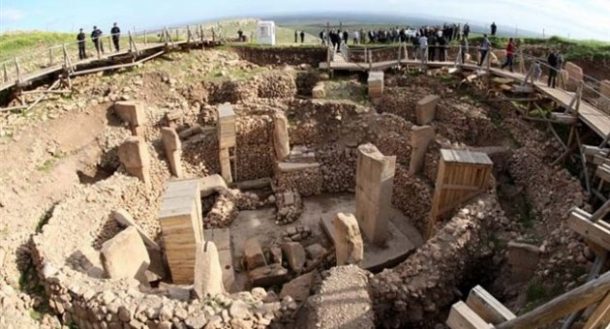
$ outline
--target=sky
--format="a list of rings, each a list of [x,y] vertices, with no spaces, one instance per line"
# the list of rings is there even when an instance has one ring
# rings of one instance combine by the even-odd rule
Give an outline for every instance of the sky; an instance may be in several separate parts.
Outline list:
[[[90,30],[93,25],[109,28],[115,21],[125,29],[146,29],[197,21],[205,21],[225,17],[261,17],[287,14],[335,12],[346,12],[453,18],[455,22],[479,22],[487,25],[494,21],[499,25],[508,27],[512,30],[519,29],[559,36],[583,39],[596,39],[610,41],[610,0],[170,0],[110,0],[94,1],[72,0],[0,0],[0,32],[23,30],[75,31],[80,27]]]

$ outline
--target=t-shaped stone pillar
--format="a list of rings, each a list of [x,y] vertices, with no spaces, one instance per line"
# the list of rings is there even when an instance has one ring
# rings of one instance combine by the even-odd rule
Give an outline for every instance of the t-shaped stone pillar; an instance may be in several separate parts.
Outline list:
[[[426,125],[433,121],[435,117],[436,109],[441,97],[434,95],[428,95],[419,101],[416,105],[416,117],[418,125]]]
[[[176,131],[172,128],[165,127],[161,129],[163,146],[170,166],[170,170],[174,176],[179,177],[179,178],[184,176],[183,170],[181,162],[182,150],[181,142],[179,136]]]
[[[273,115],[274,129],[274,145],[276,156],[278,161],[283,161],[289,155],[290,151],[289,137],[288,130],[288,120],[283,112],[278,111]]]
[[[144,112],[140,104],[132,101],[121,101],[114,104],[114,109],[121,119],[129,124],[133,136],[143,136],[143,130],[146,119]]]
[[[222,177],[229,183],[232,183],[234,178],[232,172],[232,163],[235,159],[236,135],[236,129],[235,114],[232,105],[228,103],[218,106],[218,119],[217,126],[219,145],[219,157]],[[230,149],[234,150],[232,156]]]
[[[370,71],[367,82],[368,86],[368,93],[370,98],[378,98],[383,95],[384,85],[384,71]]]
[[[358,223],[353,214],[336,213],[337,214],[334,220],[335,240],[336,260],[337,266],[351,264],[358,265],[363,259],[363,242]]]
[[[356,215],[359,225],[365,236],[371,242],[383,246],[386,240],[388,222],[390,214],[392,193],[395,170],[396,156],[384,156],[373,144],[365,144],[358,147],[359,155],[358,157],[356,179]]]
[[[119,148],[118,153],[120,161],[124,166],[129,174],[137,177],[144,182],[147,188],[149,188],[151,183],[150,176],[150,158],[146,143],[142,138],[134,136],[127,138]]]
[[[225,292],[223,281],[223,273],[216,245],[213,242],[207,241],[202,243],[198,243],[196,247],[196,258],[194,272],[194,283],[193,287],[197,297],[201,299],[214,296]]]
[[[414,126],[411,132],[410,141],[412,148],[409,169],[409,174],[412,175],[420,171],[424,162],[425,154],[430,143],[435,138],[435,134],[434,129],[430,126]]]

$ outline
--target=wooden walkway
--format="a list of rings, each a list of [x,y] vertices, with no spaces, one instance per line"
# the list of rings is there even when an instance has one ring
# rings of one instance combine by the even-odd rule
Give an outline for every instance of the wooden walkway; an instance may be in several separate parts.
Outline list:
[[[610,133],[610,116],[584,100],[581,100],[578,111],[579,119],[589,127],[602,138],[606,138]],[[334,61],[330,62],[330,70],[343,71],[366,72],[370,70],[385,70],[400,65],[410,65],[414,66],[421,65],[421,61],[412,59],[402,59],[399,64],[397,60],[376,62],[374,63],[358,63],[342,61]],[[550,88],[538,80],[534,85],[539,92],[565,107],[569,107],[574,97],[575,93],[557,88]],[[512,79],[516,81],[522,82],[526,79],[524,74],[502,70],[498,68],[491,68],[490,70],[493,75],[500,77]],[[450,62],[428,61],[427,67],[456,67],[455,62]],[[475,71],[477,70],[486,71],[475,64],[465,64],[457,66],[462,69]],[[328,65],[325,61],[319,64],[319,69],[328,69]]]

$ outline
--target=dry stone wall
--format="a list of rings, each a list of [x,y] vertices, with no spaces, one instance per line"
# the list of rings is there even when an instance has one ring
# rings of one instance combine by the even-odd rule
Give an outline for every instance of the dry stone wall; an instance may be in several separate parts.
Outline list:
[[[272,47],[233,47],[237,54],[243,59],[261,66],[272,65],[281,65],[285,64],[292,65],[308,64],[317,67],[320,62],[326,61],[327,49],[324,47],[311,46],[313,47]]]
[[[387,269],[375,276],[371,281],[371,286],[376,316],[385,327],[403,327],[434,328],[435,322],[434,316],[447,307],[457,298],[455,287],[459,285],[465,274],[476,265],[477,261],[490,254],[487,232],[488,226],[503,215],[495,196],[491,194],[477,199],[458,211],[454,217],[434,236],[405,261],[393,269]],[[445,319],[436,319],[440,323]]]

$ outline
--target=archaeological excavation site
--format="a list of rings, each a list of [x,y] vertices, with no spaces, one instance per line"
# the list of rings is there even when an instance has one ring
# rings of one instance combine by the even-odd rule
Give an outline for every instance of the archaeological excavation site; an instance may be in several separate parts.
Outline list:
[[[7,108],[37,102],[30,111],[0,111],[0,299],[2,328],[196,328],[411,328],[415,329],[472,328],[606,328],[610,315],[609,224],[610,166],[610,82],[606,80],[588,91],[582,63],[566,62],[564,86],[555,90],[522,81],[530,63],[524,61],[521,75],[498,69],[502,54],[486,66],[466,63],[443,62],[420,64],[406,47],[390,47],[373,52],[356,48],[338,54],[322,46],[282,47],[206,45],[165,45],[164,54],[140,53],[146,60],[127,67],[90,64],[12,87],[2,100]]]

